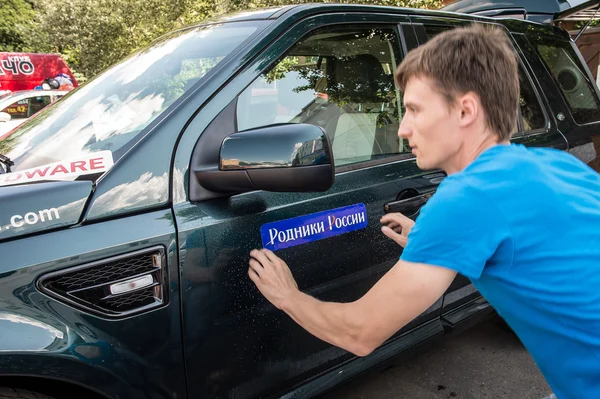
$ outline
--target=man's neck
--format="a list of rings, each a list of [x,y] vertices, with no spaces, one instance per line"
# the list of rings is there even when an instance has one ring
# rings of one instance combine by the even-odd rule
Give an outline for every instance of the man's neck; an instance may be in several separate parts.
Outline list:
[[[464,147],[460,150],[447,166],[443,168],[448,175],[462,171],[464,169],[474,161],[481,153],[490,148],[499,145],[509,145],[511,141],[507,140],[500,142],[495,134],[486,136],[486,138],[477,143],[470,145],[466,142]]]

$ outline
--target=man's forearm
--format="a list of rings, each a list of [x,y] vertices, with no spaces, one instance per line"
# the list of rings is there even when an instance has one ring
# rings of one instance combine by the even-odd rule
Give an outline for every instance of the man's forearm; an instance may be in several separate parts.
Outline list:
[[[422,313],[444,294],[456,276],[456,271],[439,266],[407,262],[400,259],[362,298],[350,303],[335,303],[323,302],[300,292],[289,268],[282,260],[268,250],[251,251],[249,276],[263,295],[278,308],[284,311],[297,323],[310,333],[324,341],[347,350],[359,356],[365,356],[382,344],[408,323]]]
[[[339,303],[323,302],[303,293],[299,292],[282,304],[282,309],[297,323],[313,335],[333,345],[340,347],[357,355],[364,356],[371,352],[374,348],[364,337],[367,324],[356,303]]]

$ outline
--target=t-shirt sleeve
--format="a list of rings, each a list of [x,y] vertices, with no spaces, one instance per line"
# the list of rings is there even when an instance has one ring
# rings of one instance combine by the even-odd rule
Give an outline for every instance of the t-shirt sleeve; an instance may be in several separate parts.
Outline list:
[[[510,240],[511,234],[508,224],[499,207],[489,199],[481,189],[474,188],[458,180],[442,182],[437,191],[422,209],[408,237],[408,243],[401,256],[402,260],[439,266],[451,269],[471,279],[478,279],[482,273],[487,261],[492,258],[504,241]]]

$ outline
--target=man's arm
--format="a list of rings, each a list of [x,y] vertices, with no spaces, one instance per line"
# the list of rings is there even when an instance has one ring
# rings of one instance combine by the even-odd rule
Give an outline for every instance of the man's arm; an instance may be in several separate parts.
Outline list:
[[[300,292],[287,265],[269,250],[253,250],[251,254],[249,276],[264,296],[277,307],[285,312],[310,333],[331,344],[342,348],[360,356],[365,356],[370,353],[396,332],[422,313],[441,297],[453,280],[456,274],[453,270],[430,265],[400,261],[375,284],[373,288],[357,301],[349,303],[335,303],[323,302]]]

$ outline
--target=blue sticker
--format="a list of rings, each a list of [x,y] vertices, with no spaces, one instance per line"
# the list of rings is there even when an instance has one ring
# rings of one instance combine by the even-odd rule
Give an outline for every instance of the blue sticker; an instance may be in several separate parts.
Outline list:
[[[330,237],[361,229],[366,228],[368,223],[367,216],[367,211],[365,205],[361,203],[349,206],[284,220],[268,223],[262,226],[260,230],[264,248],[274,251],[311,242]]]

